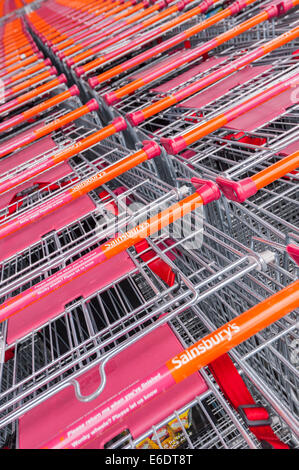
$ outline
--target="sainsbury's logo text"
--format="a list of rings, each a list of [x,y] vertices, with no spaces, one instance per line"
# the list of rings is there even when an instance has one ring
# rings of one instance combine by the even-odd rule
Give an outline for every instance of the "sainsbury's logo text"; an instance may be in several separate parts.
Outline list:
[[[137,237],[139,235],[151,226],[148,222],[145,222],[121,235],[110,242],[109,242],[105,244],[105,248],[112,248],[119,245],[126,240]],[[145,232],[144,237],[150,234]]]
[[[205,353],[206,351],[211,349],[222,342],[227,341],[231,341],[233,333],[237,333],[240,329],[239,326],[234,323],[232,323],[227,325],[227,326],[208,338],[200,341],[195,345],[181,354],[172,359],[171,363],[175,366],[175,370],[181,368],[183,365],[188,363],[193,360],[197,357]]]

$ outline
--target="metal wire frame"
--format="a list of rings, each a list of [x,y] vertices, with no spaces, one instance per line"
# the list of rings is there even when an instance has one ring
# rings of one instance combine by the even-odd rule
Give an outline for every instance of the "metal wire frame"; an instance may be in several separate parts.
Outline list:
[[[298,327],[296,313],[289,315],[271,327],[252,338],[236,348],[236,356],[246,373],[249,369],[260,390],[271,397],[280,414],[284,414],[292,425],[293,430],[298,429],[298,422],[293,423],[298,417],[297,401],[298,379],[297,361],[296,357],[298,345]],[[254,292],[253,303],[257,302],[298,278],[298,269],[295,263],[287,254],[285,249],[289,241],[299,241],[298,228],[291,224],[286,212],[275,217],[270,211],[264,213],[255,203],[240,204],[229,202],[228,207],[219,208],[220,217],[216,218],[220,221],[220,227],[257,252],[266,246],[274,252],[276,260],[275,265],[269,263],[267,273],[257,273],[254,277],[249,274],[251,292]],[[244,307],[243,300],[248,294],[249,289],[243,285],[224,290],[220,295],[216,294],[201,306],[201,314],[208,317],[216,327],[234,317],[233,306],[239,303],[241,307],[237,313],[241,313]],[[294,210],[287,198],[279,198],[281,207],[291,206],[289,212],[293,218],[292,210]],[[269,198],[269,207],[275,203],[273,195],[264,195]],[[210,211],[207,219],[216,215]],[[294,233],[289,232],[291,228],[297,229]],[[285,184],[279,180],[275,185]]]
[[[178,410],[174,410],[172,414],[153,426],[140,436],[134,439],[129,432],[123,437],[119,439],[115,438],[114,442],[107,443],[106,447],[110,449],[120,448],[129,449],[135,448],[139,449],[150,448],[149,443],[149,439],[157,445],[154,447],[166,450],[171,448],[171,444],[164,443],[159,437],[159,431],[171,422],[176,424],[176,439],[172,446],[177,449],[222,449],[259,448],[260,446],[256,439],[244,426],[240,419],[223,397],[205,370],[202,374],[209,387],[208,391],[196,397]],[[188,428],[180,417],[186,411],[191,422]],[[198,320],[197,325],[198,330],[201,328],[204,334],[207,330]],[[185,326],[181,320],[181,330]],[[177,327],[176,333],[179,337],[178,329]],[[197,424],[192,426],[192,423]]]
[[[207,219],[238,240],[258,252],[266,246],[275,253],[276,261],[275,266],[269,263],[267,274],[256,273],[251,284],[258,283],[258,287],[252,284],[251,290],[254,294],[254,303],[258,302],[267,295],[271,294],[296,279],[298,275],[298,269],[296,265],[286,252],[286,245],[292,241],[298,242],[299,238],[298,227],[296,220],[298,216],[297,185],[298,178],[294,177],[294,181],[281,179],[259,192],[256,199],[252,198],[243,205],[229,201],[224,198],[218,203],[217,210],[207,210]],[[238,356],[246,370],[250,372],[261,390],[272,396],[273,401],[280,412],[285,414],[287,418],[292,424],[292,429],[298,429],[298,423],[293,423],[297,416],[297,401],[298,375],[296,359],[298,344],[298,330],[295,313],[274,325],[272,330],[267,330],[266,336],[259,334],[236,349]],[[241,304],[246,289],[243,284],[215,295],[202,305],[201,310],[201,315],[207,315],[216,327],[234,316],[232,305],[237,302],[241,303],[240,314],[245,306]],[[213,298],[217,299],[213,306]]]
[[[240,179],[249,177],[281,159],[284,149],[291,144],[297,142],[299,138],[299,133],[297,124],[299,107],[295,105],[282,116],[278,117],[272,121],[251,132],[242,132],[225,130],[223,128],[190,147],[191,153],[187,154],[182,153],[177,159],[180,163],[171,162],[172,166],[178,166],[182,172],[182,167],[187,167],[183,172],[187,174],[192,170],[196,173],[204,175],[209,178],[214,179],[220,175],[230,178]],[[244,138],[248,139],[244,143]]]
[[[105,377],[104,367],[109,359],[133,342],[188,307],[197,297],[196,291],[200,292],[200,297],[210,296],[212,292],[242,276],[259,265],[259,258],[250,250],[243,251],[244,247],[212,226],[205,224],[203,243],[198,253],[185,247],[189,237],[170,246],[165,241],[169,234],[159,237],[159,243],[149,240],[150,247],[175,270],[177,281],[173,287],[160,290],[163,284],[131,250],[130,255],[137,268],[129,275],[138,274],[150,288],[150,300],[144,301],[128,313],[119,300],[116,311],[103,313],[103,300],[95,300],[96,296],[103,295],[109,286],[87,299],[79,299],[57,318],[31,333],[13,345],[15,349],[15,359],[7,362],[3,367],[13,363],[12,370],[16,371],[16,362],[20,367],[22,363],[17,361],[18,354],[29,341],[28,351],[32,353],[29,367],[31,372],[26,378],[19,379],[14,371],[13,386],[8,387],[4,383],[4,390],[1,395],[5,403],[0,412],[8,411],[2,422],[4,426],[48,396],[69,385],[71,379],[80,374],[84,364],[84,370],[101,363],[101,378]],[[43,356],[44,366],[37,371],[35,363],[34,339],[36,335],[45,338],[48,353]],[[76,317],[79,306],[84,317],[84,330],[76,332],[72,322],[77,322]],[[89,328],[95,328],[94,314],[102,318],[101,323],[93,336]],[[56,332],[62,322],[65,332],[58,340]],[[171,262],[166,253],[172,253],[176,258]],[[27,287],[31,286],[29,276],[25,279]],[[169,312],[167,316],[157,319],[161,313]],[[136,278],[133,283],[136,293]],[[137,293],[135,298],[140,298],[141,293]],[[103,326],[103,317],[108,320]],[[59,342],[64,345],[56,349]],[[142,284],[142,293],[146,291]],[[95,311],[90,311],[93,304]],[[80,394],[77,389],[77,395],[80,399]],[[105,385],[104,379],[101,387]],[[113,289],[117,289],[115,283]]]

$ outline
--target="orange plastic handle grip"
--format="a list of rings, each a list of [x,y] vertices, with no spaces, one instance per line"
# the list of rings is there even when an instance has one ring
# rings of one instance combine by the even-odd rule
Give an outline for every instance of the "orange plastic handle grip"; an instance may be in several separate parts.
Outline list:
[[[45,71],[30,78],[19,84],[12,87],[11,90],[12,94],[19,92],[37,83],[42,81],[47,78],[50,77],[53,73],[51,69]],[[43,68],[45,66],[40,64],[39,63],[39,68]]]
[[[35,140],[40,138],[54,131],[71,122],[72,122],[86,114],[90,112],[90,109],[88,105],[83,105],[83,106],[72,111],[42,127],[34,131],[35,136]]]
[[[70,190],[70,191],[74,200],[75,199],[108,182],[129,170],[135,167],[148,159],[146,152],[142,149],[133,154],[113,164],[106,169],[103,170],[98,176],[93,178],[92,181],[87,180],[86,183],[84,181]]]
[[[233,348],[294,310],[299,307],[299,279],[277,293],[271,296],[216,330],[188,348],[167,362],[166,365],[174,379],[177,383],[183,380],[201,368],[207,365]]]
[[[40,62],[35,65],[21,72],[10,77],[10,82],[13,83],[23,78],[27,77],[31,75],[39,70],[43,69],[45,66],[44,62]]]
[[[80,152],[95,145],[99,142],[113,135],[118,132],[118,128],[113,123],[106,126],[100,130],[81,140],[57,153],[51,157],[53,161],[53,166],[72,157],[76,155]]]
[[[36,116],[40,113],[50,108],[59,104],[68,99],[72,96],[72,92],[70,90],[66,90],[66,91],[54,96],[51,98],[42,102],[31,108],[27,110],[26,110],[22,113],[24,121]]]
[[[17,99],[18,104],[22,104],[35,97],[37,97],[43,93],[49,91],[62,83],[60,78],[56,78],[52,80],[20,96]]]
[[[269,167],[261,171],[255,175],[250,178],[254,181],[257,190],[261,189],[266,186],[292,171],[296,170],[299,166],[299,150],[277,162]]]

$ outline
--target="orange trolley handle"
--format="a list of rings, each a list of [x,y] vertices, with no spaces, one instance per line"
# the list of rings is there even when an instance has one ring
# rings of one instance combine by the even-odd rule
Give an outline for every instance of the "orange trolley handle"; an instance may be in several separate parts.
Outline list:
[[[127,128],[127,124],[124,118],[120,117],[114,119],[111,123],[98,131],[76,142],[57,152],[49,157],[44,159],[42,158],[27,169],[19,173],[15,176],[12,176],[8,179],[0,183],[0,195],[40,174],[52,168],[58,164],[71,158],[87,149],[92,147],[101,141]],[[148,145],[146,151],[149,156],[149,146]]]
[[[160,154],[161,150],[159,146],[154,142],[148,142],[143,148],[136,152],[107,167],[100,172],[92,175],[86,179],[78,182],[72,187],[38,206],[27,211],[15,219],[9,221],[0,228],[0,239],[4,238],[52,213],[91,191],[99,186],[104,184],[140,164]]]
[[[18,139],[13,139],[10,141],[6,142],[0,146],[0,158],[1,158],[18,149],[28,144],[33,142],[38,139],[47,135],[71,122],[72,122],[90,112],[94,111],[98,109],[98,104],[96,100],[92,99],[86,104],[66,114],[35,130],[26,132],[20,135]]]
[[[38,97],[42,94],[55,88],[63,83],[67,83],[67,77],[63,74],[56,78],[45,83],[23,94],[14,99],[8,101],[0,106],[0,115],[18,107],[21,105],[26,103],[33,98]]]

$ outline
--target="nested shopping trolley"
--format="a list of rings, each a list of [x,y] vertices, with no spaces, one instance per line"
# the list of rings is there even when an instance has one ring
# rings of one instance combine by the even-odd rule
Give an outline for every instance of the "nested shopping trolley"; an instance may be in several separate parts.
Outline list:
[[[199,305],[204,299],[231,288],[240,289],[238,283],[247,276],[253,303],[257,294],[250,273],[269,268],[271,274],[259,274],[258,286],[263,276],[272,278],[276,265],[271,250],[254,251],[237,242],[214,226],[202,220],[202,212],[197,209],[183,226],[174,224],[170,232],[161,233],[155,241],[142,239],[142,243],[128,251],[122,263],[106,270],[108,285],[98,286],[90,279],[88,284],[92,292],[84,292],[83,282],[76,285],[76,290],[65,292],[68,302],[61,313],[61,296],[56,297],[54,304],[47,301],[27,316],[27,326],[19,316],[10,317],[2,325],[3,344],[2,351],[5,361],[2,367],[2,416],[3,440],[15,431],[23,446],[36,445],[22,440],[29,433],[21,431],[32,425],[32,413],[45,416],[39,407],[51,404],[51,396],[61,398],[65,390],[80,403],[92,403],[100,394],[109,378],[109,366],[115,357],[127,363],[133,346],[139,350],[140,341],[148,341],[146,350],[150,350],[150,344],[173,344],[173,333],[159,329],[173,318],[188,335],[197,324],[198,334],[210,325],[207,321],[200,326],[200,320],[190,324],[190,305]],[[134,169],[107,185],[96,198],[105,200],[109,217],[95,219],[95,213],[89,215],[89,221],[83,219],[47,236],[40,242],[4,261],[2,267],[4,286],[2,293],[5,306],[10,293],[15,296],[76,262],[79,254],[88,255],[104,240],[115,232],[113,220],[118,211],[119,230],[130,221],[134,224],[139,215],[143,224],[145,212],[153,213],[191,192],[185,185],[178,192],[156,182],[152,174],[140,169]],[[192,392],[199,390],[207,400],[202,411],[193,411],[195,426],[197,413],[204,422],[207,436],[218,446],[235,447],[260,445],[248,433],[213,384],[206,378],[207,385],[197,378],[196,383],[189,384],[188,395],[193,400]],[[87,396],[81,388],[80,375],[90,372],[90,384],[96,377],[101,388]],[[158,416],[167,417],[166,408],[159,408],[149,420],[154,424]],[[290,434],[292,427],[284,414],[282,420]],[[144,421],[142,426],[134,432],[144,434],[148,425]],[[227,439],[221,435],[221,426],[227,426]],[[178,313],[186,312],[186,323],[182,323]],[[160,342],[150,340],[150,334],[161,336]],[[91,278],[97,282],[103,282],[103,274]],[[185,406],[183,393],[176,404]],[[119,201],[120,196],[126,209],[124,216]],[[140,202],[153,204],[140,207]],[[37,437],[33,429],[29,436]],[[286,283],[293,279],[289,273]],[[16,428],[19,417],[21,428]],[[83,293],[78,297],[78,293],[83,287]],[[40,318],[42,310],[45,321]],[[192,442],[188,434],[187,443]],[[279,289],[273,282],[274,290]],[[192,313],[193,320],[198,318]]]

